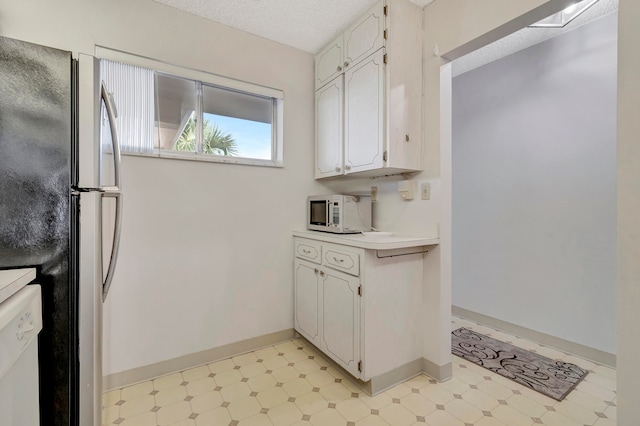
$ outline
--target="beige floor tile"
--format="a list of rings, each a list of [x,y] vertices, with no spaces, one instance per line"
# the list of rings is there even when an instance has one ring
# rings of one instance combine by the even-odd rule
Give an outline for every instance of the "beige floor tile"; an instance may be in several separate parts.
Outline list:
[[[160,391],[178,386],[185,381],[181,373],[176,373],[165,376],[153,380],[153,386],[155,390]]]
[[[317,413],[312,415],[309,421],[314,426],[329,426],[346,425],[347,421],[334,409],[328,409],[328,408]]]
[[[284,383],[282,387],[285,392],[291,397],[297,397],[304,394],[308,393],[312,391],[312,386],[308,381],[303,378],[298,378],[291,381]]]
[[[107,407],[113,405],[117,402],[121,400],[121,396],[122,392],[121,389],[117,389],[104,393],[102,399],[102,403],[103,407]]]
[[[278,344],[274,345],[275,349],[277,350],[281,353],[285,353],[289,352],[296,351],[298,347],[299,346],[292,341],[287,341],[289,342],[285,342]]]
[[[121,399],[126,401],[149,395],[154,389],[153,386],[153,382],[149,381],[127,387],[122,389]]]
[[[614,391],[607,389],[587,381],[583,380],[584,381],[580,382],[576,388],[581,391],[604,401],[613,401],[615,397]]]
[[[512,390],[493,380],[487,380],[477,385],[479,391],[486,393],[489,396],[495,398],[499,400],[505,400],[509,398],[513,394]],[[487,377],[492,377],[489,373]]]
[[[242,420],[249,417],[259,414],[263,407],[259,403],[256,398],[252,397],[246,397],[244,398],[230,403],[230,404],[227,408],[233,420]]]
[[[104,408],[103,407],[102,414],[102,424],[109,424],[116,420],[120,417],[120,407],[115,405],[111,405]]]
[[[275,378],[270,374],[264,374],[250,378],[247,382],[247,384],[251,389],[253,391],[258,392],[275,386],[276,382]]]
[[[583,426],[583,424],[571,419],[560,413],[556,411],[548,411],[541,419],[546,426]]]
[[[531,426],[533,422],[532,418],[521,412],[512,407],[505,405],[500,405],[490,412],[493,417],[509,426]]]
[[[220,373],[215,373],[215,376],[213,378],[216,384],[223,387],[236,383],[240,382],[243,377],[238,370],[234,370],[230,370],[224,371]]]
[[[493,417],[484,417],[478,421],[473,425],[475,426],[508,426],[510,425],[506,425]]]
[[[303,420],[301,420],[290,426],[312,426],[312,425],[309,421]]]
[[[203,378],[208,377],[211,372],[208,365],[204,365],[198,367],[186,370],[181,373],[185,381],[190,382]]]
[[[596,421],[598,417],[593,410],[589,410],[577,404],[572,402],[565,399],[565,400],[555,405],[554,407],[556,411],[582,424],[586,424],[591,425]]]
[[[410,387],[403,383],[401,383],[385,391],[391,398],[401,398],[411,393],[412,393],[412,391]]]
[[[310,415],[314,414],[328,407],[328,401],[318,392],[311,392],[296,398],[295,404],[303,414]]]
[[[382,408],[392,403],[392,399],[387,393],[381,393],[375,396],[370,396],[363,394],[359,397],[363,402],[372,409],[380,410]]]
[[[234,401],[250,395],[251,390],[246,383],[240,382],[227,386],[223,387],[220,391],[222,398],[227,402],[232,402]]]
[[[545,406],[553,406],[558,403],[558,401],[532,389],[523,386],[519,390],[520,393],[527,398],[531,399]]]
[[[470,390],[462,394],[462,399],[470,403],[481,410],[486,411],[490,411],[499,405],[498,400],[477,389],[470,389]]]
[[[217,408],[198,415],[196,419],[196,426],[213,426],[228,425],[232,420],[229,414],[227,409],[223,407],[219,407]]]
[[[270,419],[266,414],[258,414],[240,421],[237,426],[272,426],[273,424]]]
[[[274,426],[288,426],[302,419],[303,413],[298,409],[296,405],[292,403],[287,402],[270,409],[267,414]]]
[[[599,418],[594,424],[594,426],[616,426],[616,421],[613,421],[610,419]]]
[[[232,370],[235,366],[235,365],[231,359],[224,359],[226,360],[221,360],[207,365],[210,371],[210,372],[215,374],[224,372],[225,371]]]
[[[330,374],[324,370],[319,370],[306,375],[305,379],[314,387],[322,387],[334,383],[335,377]]]
[[[351,398],[336,404],[336,410],[348,421],[354,422],[363,418],[371,414],[371,409],[365,404],[357,398]]]
[[[515,394],[508,398],[507,401],[508,405],[514,408],[530,417],[539,418],[546,413],[547,409],[544,405],[538,402],[528,398],[522,395]]]
[[[306,359],[299,361],[295,363],[294,367],[299,373],[304,374],[308,374],[320,370],[321,366],[316,362],[314,357],[314,359]]]
[[[276,370],[287,366],[288,365],[288,361],[282,356],[277,356],[273,357],[264,359],[263,363],[261,364],[268,370]]]
[[[257,359],[263,359],[271,358],[277,356],[278,352],[273,346],[271,346],[258,350],[254,352],[256,356]]]
[[[420,389],[430,384],[430,379],[426,376],[424,374],[420,374],[405,382],[407,386],[413,389]]]
[[[125,419],[139,415],[145,412],[149,412],[155,405],[154,395],[147,395],[134,399],[128,400],[120,406],[120,417]]]
[[[386,422],[386,421],[379,416],[377,415],[371,415],[369,416],[364,418],[356,422],[356,426],[385,426],[390,424]]]
[[[287,366],[274,371],[273,371],[272,375],[278,382],[283,383],[293,380],[299,377],[299,373],[296,369],[291,366]]]
[[[428,425],[441,426],[465,426],[463,422],[451,414],[443,410],[436,410],[436,411],[428,415],[425,420]]]
[[[274,387],[258,393],[256,397],[261,405],[265,408],[270,409],[287,401],[290,396],[280,387]]]
[[[250,364],[255,363],[257,360],[256,354],[254,352],[250,352],[232,358],[232,360],[236,366],[240,366],[241,367]]]
[[[190,382],[186,385],[186,392],[191,396],[195,396],[214,390],[218,384],[214,380],[214,378],[208,377],[204,377]]]
[[[604,388],[610,390],[616,390],[617,386],[616,385],[616,380],[599,374],[594,372],[592,372],[586,375],[584,380]]]
[[[351,397],[351,392],[347,389],[340,383],[334,383],[320,388],[320,392],[324,398],[331,402],[336,403]]]
[[[379,415],[388,423],[394,426],[407,426],[412,424],[417,421],[417,416],[410,411],[408,409],[397,403],[393,403],[386,406],[379,410]]]
[[[250,363],[252,364],[247,364],[241,367],[239,371],[242,376],[246,378],[251,378],[265,373],[266,369],[261,363]]]
[[[453,399],[453,395],[452,392],[446,390],[441,387],[437,384],[430,384],[422,388],[419,391],[421,394],[436,404],[440,404],[443,405]]]
[[[195,420],[191,419],[186,419],[178,422],[174,423],[168,426],[196,426]]]
[[[295,350],[297,351],[293,351],[285,353],[284,353],[283,357],[290,363],[294,363],[302,361],[306,359],[308,359],[308,354],[302,350]]]
[[[613,421],[617,420],[617,407],[613,406],[608,407],[602,411],[598,411],[606,415],[608,419],[615,420]]]
[[[470,389],[469,385],[461,380],[454,377],[449,380],[445,382],[439,383],[438,386],[445,390],[455,394],[461,394]]]
[[[606,366],[600,365],[596,365],[593,369],[594,372],[610,379],[616,380],[617,378],[617,373],[615,369]]]
[[[445,406],[445,410],[449,413],[453,415],[457,418],[461,420],[465,423],[472,424],[476,421],[483,417],[482,411],[468,402],[461,399],[456,398],[449,402]]]
[[[187,392],[185,387],[180,385],[169,388],[166,388],[157,392],[154,396],[155,400],[155,405],[162,407],[167,406],[185,399],[187,396]]]
[[[198,395],[189,401],[193,413],[200,414],[209,411],[218,407],[223,403],[223,399],[219,391],[212,391],[202,394]]]
[[[413,392],[405,396],[400,399],[400,404],[417,416],[421,416],[424,417],[430,413],[436,410],[436,404],[429,400],[421,394]]]
[[[591,410],[595,412],[603,412],[607,409],[608,405],[604,401],[593,396],[585,393],[577,389],[575,389],[566,396],[565,400],[570,401],[579,405],[586,409]]]
[[[330,374],[335,378],[340,378],[340,379],[344,378],[344,374],[339,370],[332,366],[329,366],[326,371]]]
[[[192,413],[190,404],[186,401],[182,401],[168,406],[162,407],[157,411],[157,418],[158,426],[170,425],[179,421],[187,419]]]
[[[152,412],[148,412],[126,419],[119,425],[122,426],[158,426],[157,420],[156,413]]]
[[[462,368],[455,372],[454,377],[468,384],[473,385],[477,385],[485,380],[482,372],[478,371],[471,371],[467,368]]]

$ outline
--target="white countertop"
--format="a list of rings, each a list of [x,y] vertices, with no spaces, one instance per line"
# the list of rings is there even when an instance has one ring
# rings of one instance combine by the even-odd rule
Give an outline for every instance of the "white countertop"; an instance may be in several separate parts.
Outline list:
[[[36,272],[35,268],[25,268],[21,269],[5,270],[0,270],[0,303],[1,303],[36,278]]]
[[[387,250],[436,245],[439,244],[439,238],[398,236],[385,232],[375,233],[375,232],[363,234],[335,234],[317,231],[307,230],[302,231],[293,231],[294,237],[301,237],[326,242],[373,250]]]

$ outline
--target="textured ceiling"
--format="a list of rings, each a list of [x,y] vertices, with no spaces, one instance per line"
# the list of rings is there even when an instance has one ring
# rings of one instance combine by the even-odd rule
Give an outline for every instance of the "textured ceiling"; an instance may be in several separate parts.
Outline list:
[[[525,28],[506,37],[484,47],[468,54],[452,62],[452,70],[453,76],[456,76],[531,46],[537,44],[611,13],[617,11],[618,7],[618,0],[600,0],[563,28]]]
[[[379,0],[216,0],[153,0],[159,3],[185,11],[259,36],[315,54],[345,27],[375,4]],[[434,0],[411,0],[422,7]]]

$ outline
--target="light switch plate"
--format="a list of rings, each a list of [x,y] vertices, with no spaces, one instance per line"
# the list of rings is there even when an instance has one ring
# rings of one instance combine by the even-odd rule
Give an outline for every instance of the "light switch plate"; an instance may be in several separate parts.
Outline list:
[[[376,202],[377,200],[377,190],[378,190],[377,186],[372,186],[371,189],[371,200],[372,202]]]
[[[421,199],[424,200],[430,200],[431,193],[430,184],[429,182],[425,182],[421,183]]]

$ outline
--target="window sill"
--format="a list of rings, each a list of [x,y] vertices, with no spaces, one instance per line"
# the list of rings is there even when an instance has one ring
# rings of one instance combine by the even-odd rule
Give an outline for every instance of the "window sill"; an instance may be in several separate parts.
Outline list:
[[[156,150],[155,152],[149,153],[123,152],[122,155],[129,156],[155,158],[159,159],[182,160],[215,163],[220,163],[242,165],[265,167],[282,168],[284,167],[283,162],[281,161],[268,160],[226,156],[219,156],[207,154],[184,153],[178,152],[160,152]]]

